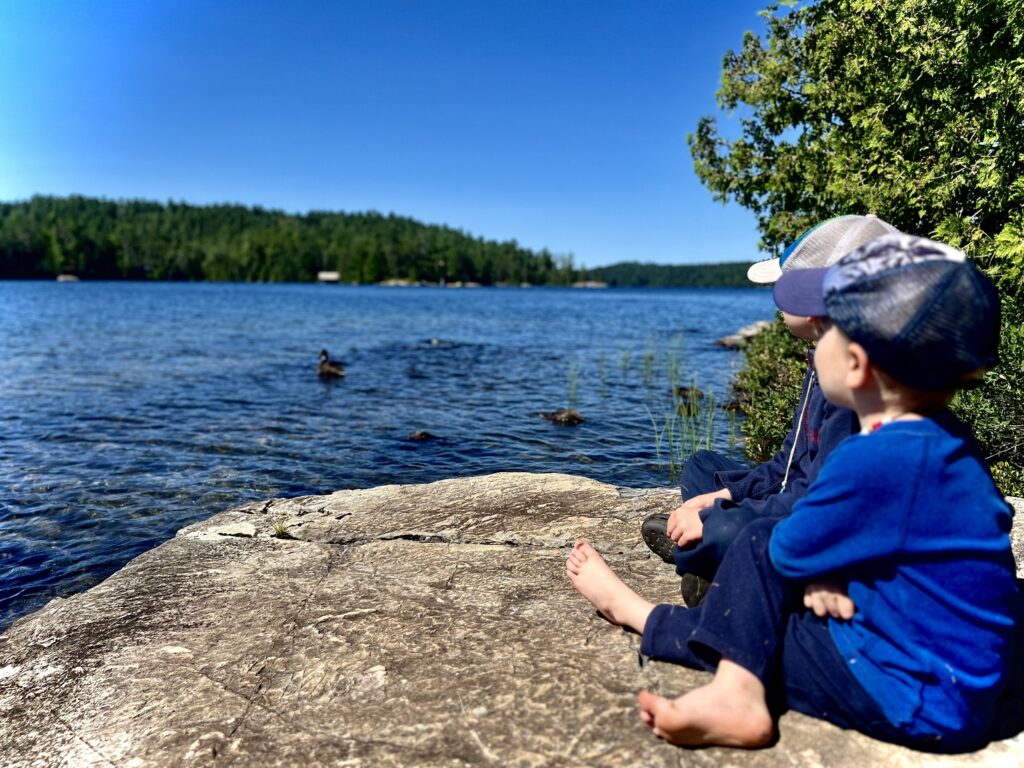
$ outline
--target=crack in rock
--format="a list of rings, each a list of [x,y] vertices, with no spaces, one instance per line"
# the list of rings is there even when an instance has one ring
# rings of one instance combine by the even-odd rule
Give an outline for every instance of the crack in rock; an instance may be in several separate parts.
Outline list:
[[[292,635],[293,630],[299,627],[298,618],[306,608],[307,604],[312,600],[332,571],[333,558],[328,557],[323,573],[306,596],[291,615],[281,625],[281,631],[270,645],[272,651],[286,645],[289,641],[294,642]],[[228,735],[229,738],[233,737],[246,721],[254,706],[258,707],[262,710],[274,711],[255,701],[263,691],[265,683],[263,674],[266,667],[262,666],[256,675],[259,680],[247,702],[246,706],[241,716]],[[280,657],[282,653],[275,653],[275,656]]]
[[[94,753],[98,757],[106,763],[111,768],[116,768],[116,763],[110,759],[101,751],[82,736],[76,732],[74,728],[60,717],[54,714],[54,719],[56,723],[64,728],[74,739],[82,744]]]

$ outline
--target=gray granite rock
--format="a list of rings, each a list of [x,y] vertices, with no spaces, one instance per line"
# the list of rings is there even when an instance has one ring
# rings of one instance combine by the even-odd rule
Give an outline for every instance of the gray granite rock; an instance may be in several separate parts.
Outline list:
[[[637,534],[644,515],[673,508],[676,491],[627,492],[583,478],[555,475],[501,474],[415,486],[394,486],[248,505],[187,528],[90,591],[51,604],[12,626],[0,639],[0,762],[5,766],[410,766],[716,766],[1019,765],[1024,739],[1020,734],[971,755],[938,757],[902,750],[791,712],[782,718],[778,744],[750,754],[721,749],[683,751],[654,739],[637,718],[634,694],[643,687],[674,695],[707,681],[706,675],[662,663],[638,664],[638,637],[599,619],[563,577],[563,559],[573,539],[590,538],[631,585],[656,600],[675,600],[678,587],[670,568],[649,554]]]
[[[742,328],[734,333],[717,340],[716,343],[721,346],[733,349],[739,349],[744,347],[749,343],[752,338],[773,325],[772,321],[763,320],[757,321]]]

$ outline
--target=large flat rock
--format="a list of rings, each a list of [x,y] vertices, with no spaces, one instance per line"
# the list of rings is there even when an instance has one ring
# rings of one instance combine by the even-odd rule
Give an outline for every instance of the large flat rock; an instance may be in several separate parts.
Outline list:
[[[994,742],[977,754],[935,757],[897,748],[791,712],[782,718],[777,745],[751,754],[718,748],[686,752],[655,739],[636,717],[635,692],[644,687],[675,695],[707,681],[707,675],[662,663],[638,664],[638,637],[601,620],[563,577],[563,559],[575,538],[590,538],[631,585],[656,600],[676,600],[679,586],[671,569],[649,554],[637,535],[643,516],[675,506],[676,491],[629,492],[586,479],[561,475],[503,474],[413,486],[394,486],[249,505],[191,526],[93,589],[50,605],[13,625],[0,639],[0,766],[330,765],[335,766],[680,766],[1020,765],[1024,735]]]

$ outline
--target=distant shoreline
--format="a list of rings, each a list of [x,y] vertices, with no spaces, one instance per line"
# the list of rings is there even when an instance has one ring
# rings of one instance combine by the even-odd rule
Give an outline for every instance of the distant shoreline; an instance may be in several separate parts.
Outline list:
[[[526,286],[566,286],[602,283],[612,287],[746,287],[747,262],[668,265],[630,261],[589,269],[577,265],[574,255],[524,248],[515,240],[495,242],[446,225],[427,224],[408,217],[378,213],[314,212],[299,214],[238,205],[196,205],[138,200],[108,200],[99,198],[37,196],[23,202],[0,202],[0,279],[81,279],[295,283],[316,282],[318,275],[331,274],[333,282],[367,284],[398,280],[406,283]]]
[[[467,286],[454,284],[439,285],[431,283],[420,283],[404,285],[393,285],[383,281],[379,283],[324,283],[316,281],[258,281],[205,279],[201,280],[138,278],[82,278],[71,280],[48,277],[0,277],[0,283],[85,283],[89,284],[108,283],[195,285],[248,285],[317,286],[329,290],[339,288],[373,288],[401,290],[412,289],[436,289],[470,291],[492,289],[530,291],[545,290],[572,291],[582,293],[599,293],[603,291],[634,290],[741,290],[764,291],[767,287],[750,283],[743,285],[698,285],[690,284],[668,285],[608,285],[598,289],[564,285],[554,285],[544,284],[527,286],[506,284],[496,284]]]

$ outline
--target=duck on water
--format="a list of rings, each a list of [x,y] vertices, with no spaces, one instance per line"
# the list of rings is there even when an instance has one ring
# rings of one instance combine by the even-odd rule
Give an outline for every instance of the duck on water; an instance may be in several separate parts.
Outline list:
[[[324,379],[333,379],[344,378],[346,374],[341,362],[330,360],[327,349],[321,349],[317,370],[318,376]]]

